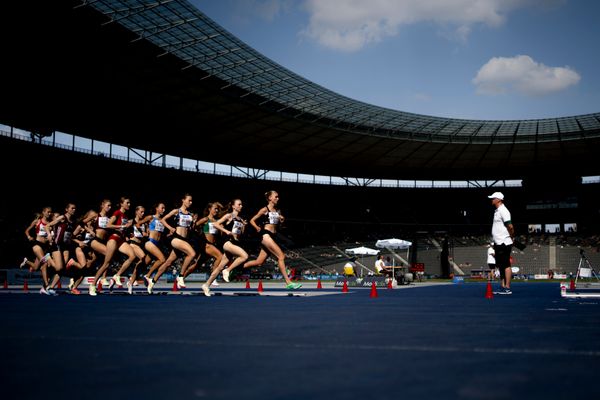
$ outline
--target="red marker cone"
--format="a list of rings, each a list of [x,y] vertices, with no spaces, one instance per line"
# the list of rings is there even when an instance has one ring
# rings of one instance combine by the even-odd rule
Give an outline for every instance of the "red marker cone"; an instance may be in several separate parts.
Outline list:
[[[370,294],[370,298],[377,298],[378,296],[377,290],[376,288],[376,284],[373,280]]]
[[[24,279],[23,291],[26,292],[28,292],[28,283],[27,279]]]
[[[263,289],[262,280],[259,280],[258,288],[257,291],[259,292],[263,292]]]
[[[247,289],[251,289],[250,283],[248,278],[246,281],[246,284],[245,288]]]
[[[393,289],[393,287],[392,280],[394,280],[390,278],[388,281],[387,285],[387,289]]]
[[[574,279],[571,279],[570,281],[570,285],[569,290],[573,290],[572,291],[576,289],[576,287]]]
[[[102,279],[101,277],[98,281],[97,288],[97,293],[102,293],[103,288],[102,285]]]
[[[8,289],[8,284],[7,279],[5,279],[3,287],[4,289]]]
[[[347,282],[345,279],[343,285],[342,290],[343,293],[348,293],[348,287]]]
[[[493,297],[493,293],[492,286],[490,281],[488,281],[486,291],[485,298],[488,299],[492,299]]]
[[[178,291],[177,280],[177,278],[174,278],[172,290],[171,288],[171,291],[176,292]]]
[[[62,287],[60,278],[57,284],[57,289],[61,289]]]
[[[317,287],[317,289],[321,289],[323,288],[321,282],[320,278],[318,278],[317,285],[316,289]]]

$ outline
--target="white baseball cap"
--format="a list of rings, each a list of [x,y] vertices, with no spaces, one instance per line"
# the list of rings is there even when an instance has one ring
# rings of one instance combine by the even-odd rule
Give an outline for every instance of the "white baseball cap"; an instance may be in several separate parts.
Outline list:
[[[500,192],[495,192],[491,195],[487,197],[491,199],[497,198],[496,199],[504,200],[504,195]]]

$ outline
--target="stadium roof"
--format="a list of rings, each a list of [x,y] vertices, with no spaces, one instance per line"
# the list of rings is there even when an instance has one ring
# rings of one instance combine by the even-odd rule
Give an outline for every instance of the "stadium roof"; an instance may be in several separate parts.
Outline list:
[[[7,23],[0,24],[0,39],[4,53],[1,80],[3,91],[0,101],[0,122],[39,132],[61,131],[104,141],[207,161],[266,169],[314,174],[399,179],[517,179],[529,173],[568,167],[580,175],[599,175],[600,168],[594,158],[600,142],[600,113],[567,117],[533,120],[492,121],[453,119],[414,114],[375,106],[342,96],[305,79],[268,59],[233,36],[186,1],[101,0],[91,1],[62,0],[31,5],[25,2],[2,2],[0,9]]]

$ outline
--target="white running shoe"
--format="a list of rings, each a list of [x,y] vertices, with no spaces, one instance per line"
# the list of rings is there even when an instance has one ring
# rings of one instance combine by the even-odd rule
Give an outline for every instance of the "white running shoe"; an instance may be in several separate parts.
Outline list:
[[[51,288],[47,288],[46,290],[49,295],[56,296],[57,294],[55,290]]]
[[[19,268],[23,268],[27,263],[28,261],[29,260],[25,257],[22,262],[19,266]]]
[[[49,295],[50,295],[50,294],[45,287],[42,286],[42,287],[39,292],[40,294]]]
[[[132,284],[128,279],[126,283],[127,286],[127,290],[130,295],[133,294],[133,286]]]
[[[51,257],[50,253],[46,253],[42,258],[40,261],[41,264],[47,263],[48,261]]]
[[[117,286],[120,288],[123,286],[121,281],[121,277],[119,275],[115,274],[112,279],[113,279]]]
[[[70,280],[68,286],[69,291],[73,289],[74,285],[75,282],[73,278],[70,278]]]
[[[152,279],[148,279],[147,282],[147,290],[148,294],[152,294],[153,292],[154,283]]]
[[[213,287],[219,287],[220,285],[215,279],[211,284],[210,286]]]
[[[210,297],[211,295],[211,293],[208,285],[206,283],[202,285],[202,289],[204,293],[205,296]]]
[[[95,285],[91,284],[89,287],[89,295],[92,296],[97,296],[96,287]]]
[[[180,288],[186,288],[186,283],[185,285],[184,278],[179,276],[176,278],[177,282],[177,287]]]
[[[225,269],[222,272],[222,276],[224,281],[228,283],[230,282],[229,278],[230,272],[229,270]]]

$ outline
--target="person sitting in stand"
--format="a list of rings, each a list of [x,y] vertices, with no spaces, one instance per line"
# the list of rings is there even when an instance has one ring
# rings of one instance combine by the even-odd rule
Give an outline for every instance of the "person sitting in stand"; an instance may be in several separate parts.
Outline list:
[[[383,255],[379,255],[375,263],[375,268],[378,275],[384,275],[387,277],[391,277],[392,275],[392,270],[390,266],[385,263]]]

